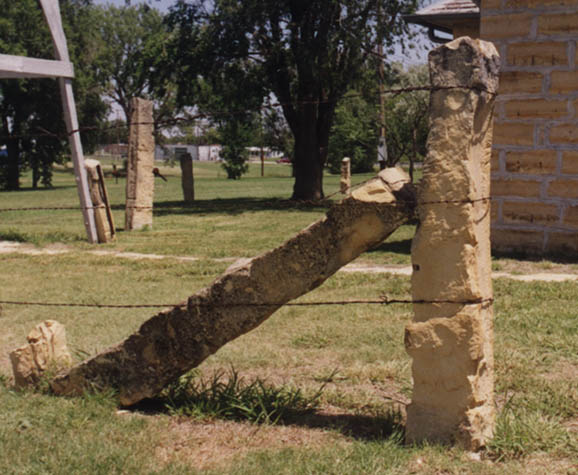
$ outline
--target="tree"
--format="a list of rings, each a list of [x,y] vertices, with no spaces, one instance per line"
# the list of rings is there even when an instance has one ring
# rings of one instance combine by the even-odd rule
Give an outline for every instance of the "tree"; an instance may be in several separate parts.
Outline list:
[[[251,60],[260,70],[268,89],[273,92],[282,104],[283,112],[295,139],[293,164],[295,177],[293,200],[323,199],[323,168],[326,162],[330,132],[334,117],[336,104],[359,74],[369,55],[375,50],[378,37],[382,37],[387,50],[391,50],[396,39],[408,30],[400,15],[413,11],[418,0],[244,0],[220,0],[210,1],[197,0],[194,4],[178,3],[171,13],[171,22],[178,34],[176,58],[180,73],[184,76],[179,83],[204,72],[195,67],[201,58],[222,66]]]
[[[409,162],[410,166],[410,174],[413,179],[413,166],[419,155],[425,155],[427,137],[429,130],[428,118],[429,102],[429,93],[425,91],[415,91],[410,93],[396,94],[388,97],[386,101],[386,111],[385,116],[387,137],[388,155],[387,166],[394,166],[405,156]],[[401,88],[413,86],[429,86],[429,73],[426,65],[414,66],[406,70],[398,63],[392,65],[388,73],[387,87],[392,88]]]
[[[329,143],[329,168],[332,173],[339,173],[342,158],[346,156],[351,157],[352,171],[356,173],[371,171],[376,161],[377,146],[379,138],[381,120],[380,116],[379,85],[375,72],[376,68],[367,68],[363,78],[355,84],[353,89],[345,95],[338,105]],[[425,154],[425,145],[429,128],[427,118],[429,106],[429,92],[420,90],[397,94],[385,94],[384,101],[385,111],[384,115],[387,147],[388,151],[386,166],[393,167],[403,159],[408,159],[411,173],[413,172],[413,165],[418,156]],[[384,86],[388,89],[425,86],[429,85],[429,77],[427,65],[413,66],[406,70],[401,63],[392,63],[384,72]]]
[[[33,172],[33,188],[41,181],[46,187],[51,185],[52,163],[58,159],[68,145],[61,106],[60,95],[56,79],[6,79],[0,81],[0,145],[6,145],[8,156],[0,161],[0,187],[11,190],[20,189],[20,173],[30,166]],[[63,15],[63,24],[68,41],[71,59],[75,65],[76,77],[74,83],[79,119],[84,126],[97,124],[105,114],[107,109],[100,97],[100,90],[95,85],[92,68],[86,66],[92,58],[93,45],[89,15],[89,2],[84,0],[62,0],[61,4]],[[54,59],[52,41],[47,26],[37,2],[33,0],[10,1],[0,0],[0,4],[3,14],[0,20],[0,53]],[[90,148],[91,143],[84,135],[84,143]]]
[[[379,132],[379,118],[375,95],[373,101],[369,101],[359,95],[355,90],[341,100],[336,110],[336,115],[329,141],[328,161],[329,169],[332,173],[340,173],[341,161],[344,157],[349,157],[351,161],[351,173],[363,173],[372,171],[377,159],[377,151]]]
[[[164,140],[162,129],[172,126],[168,123],[177,116],[180,110],[176,103],[176,92],[170,71],[166,71],[160,76],[155,70],[155,66],[163,61],[167,51],[166,47],[169,35],[161,13],[147,4],[131,6],[129,1],[126,6],[118,7],[110,5],[94,8],[94,23],[98,25],[100,41],[99,51],[95,64],[105,89],[106,96],[121,108],[127,121],[131,119],[131,98],[138,97],[154,101],[155,136],[158,144]]]

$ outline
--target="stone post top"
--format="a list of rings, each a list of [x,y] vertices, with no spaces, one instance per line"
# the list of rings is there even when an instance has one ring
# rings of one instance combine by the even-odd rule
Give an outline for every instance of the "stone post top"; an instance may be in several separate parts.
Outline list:
[[[497,93],[500,65],[500,57],[493,43],[468,37],[460,37],[433,50],[429,54],[430,75],[432,87],[456,87],[480,88],[491,93]]]

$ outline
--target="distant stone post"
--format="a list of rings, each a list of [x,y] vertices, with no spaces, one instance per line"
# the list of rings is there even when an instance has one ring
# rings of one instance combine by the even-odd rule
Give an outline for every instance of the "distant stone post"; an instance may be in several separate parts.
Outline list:
[[[126,202],[125,231],[137,230],[147,227],[152,227],[153,219],[154,178],[153,171],[155,146],[153,132],[153,102],[134,97],[131,101],[131,109],[128,156],[126,188]]]
[[[351,192],[351,177],[350,158],[346,157],[342,159],[341,166],[341,171],[340,190],[344,195],[349,196]]]
[[[184,199],[184,203],[190,203],[194,201],[194,181],[193,162],[192,157],[190,153],[186,153],[180,155],[181,180]]]
[[[413,360],[412,368],[414,384],[412,401],[407,410],[406,438],[409,442],[432,441],[447,443],[457,442],[469,450],[478,450],[493,435],[495,415],[494,400],[493,323],[490,247],[490,169],[493,104],[498,87],[499,55],[491,43],[467,38],[459,38],[432,51],[428,57],[433,88],[430,103],[430,132],[427,145],[428,150],[423,169],[423,178],[418,191],[418,210],[420,223],[412,244],[412,295],[414,300],[427,303],[414,303],[414,322],[406,326],[405,347]]]
[[[99,161],[91,159],[86,159],[84,161],[88,179],[88,183],[91,199],[93,204],[95,221],[98,240],[99,243],[106,243],[114,240],[116,235],[115,227],[104,179],[104,175]]]

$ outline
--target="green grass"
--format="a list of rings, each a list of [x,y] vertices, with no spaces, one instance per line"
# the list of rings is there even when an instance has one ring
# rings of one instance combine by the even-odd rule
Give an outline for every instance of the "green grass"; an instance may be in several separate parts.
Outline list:
[[[24,343],[27,332],[37,323],[51,317],[66,325],[69,345],[78,361],[124,339],[156,310],[17,306],[5,305],[0,310],[0,448],[0,474],[131,473],[334,474],[477,473],[482,474],[573,473],[578,455],[577,433],[578,395],[578,320],[575,309],[578,283],[528,283],[499,279],[495,281],[495,332],[497,431],[481,462],[472,461],[464,450],[433,445],[411,446],[403,445],[403,404],[411,395],[411,362],[403,346],[404,328],[412,318],[411,305],[371,305],[284,307],[258,328],[227,345],[201,365],[197,371],[171,388],[160,403],[145,405],[134,412],[118,411],[112,395],[102,394],[70,399],[11,389],[8,351]],[[153,231],[119,234],[118,243],[98,247],[86,244],[78,212],[19,212],[0,215],[0,236],[43,245],[64,242],[74,251],[60,255],[0,254],[0,300],[130,304],[177,303],[207,285],[230,265],[214,257],[251,256],[275,246],[326,212],[322,207],[289,207],[281,200],[290,195],[291,181],[286,168],[270,168],[288,176],[250,177],[234,183],[220,177],[213,163],[198,174],[198,203],[186,209],[177,204],[179,193],[176,173],[164,189],[159,182]],[[299,301],[389,298],[407,299],[410,292],[409,278],[383,275],[338,273]],[[55,189],[0,194],[1,207],[76,204],[70,174],[58,173]],[[367,263],[409,263],[409,241],[414,230],[407,225],[383,245],[360,258]],[[102,249],[199,256],[198,261],[124,259],[86,254],[81,250]],[[123,183],[108,182],[114,204],[122,204]],[[499,260],[494,267],[514,268],[516,261]],[[544,261],[536,264],[542,271],[558,265]],[[122,224],[122,209],[115,210],[115,218]],[[235,373],[215,378],[233,366]],[[529,263],[518,263],[519,271],[527,270]]]
[[[117,243],[97,246],[122,251],[194,256],[211,258],[228,257],[250,257],[276,247],[297,232],[323,216],[327,210],[326,206],[300,205],[286,201],[292,194],[293,179],[288,165],[267,164],[265,178],[260,177],[260,164],[251,164],[248,175],[239,180],[228,180],[218,163],[195,163],[195,203],[189,206],[183,205],[179,168],[161,168],[169,182],[157,180],[155,184],[155,205],[153,230],[128,233],[122,231],[124,224],[124,208],[125,180],[109,178],[106,183],[116,225],[119,230]],[[46,245],[54,242],[63,243],[80,248],[91,248],[86,242],[80,211],[59,210],[53,211],[0,212],[0,239]],[[79,205],[71,171],[57,170],[54,175],[54,189],[31,190],[26,188],[29,176],[23,178],[24,190],[17,192],[0,192],[0,208],[62,207]],[[391,242],[372,251],[366,257],[373,262],[408,264],[409,241],[414,232],[414,226],[409,225],[401,228]],[[339,189],[339,177],[327,174],[324,180],[324,189],[328,196]],[[354,175],[352,183],[359,183],[371,177],[367,175]]]

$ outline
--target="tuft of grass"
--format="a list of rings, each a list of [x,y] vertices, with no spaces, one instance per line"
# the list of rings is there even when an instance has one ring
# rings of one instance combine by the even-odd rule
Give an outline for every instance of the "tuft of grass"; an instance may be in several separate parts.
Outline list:
[[[571,436],[559,423],[556,419],[545,416],[533,411],[519,410],[514,410],[507,408],[498,416],[495,436],[489,443],[487,447],[487,456],[497,462],[507,460],[523,458],[537,452],[556,453],[563,456],[571,457],[578,447],[576,442]]]
[[[234,420],[247,420],[255,423],[274,424],[285,421],[297,415],[301,415],[313,412],[318,406],[324,386],[311,396],[305,396],[300,389],[285,386],[277,387],[270,385],[259,379],[245,381],[233,367],[229,372],[216,372],[209,378],[199,377],[197,372],[193,371],[182,377],[177,381],[166,388],[161,397],[165,402],[166,407],[171,415],[181,415],[197,418],[218,418]]]

